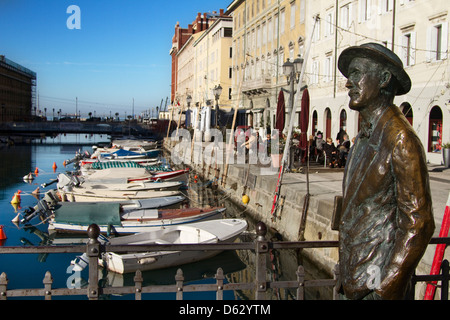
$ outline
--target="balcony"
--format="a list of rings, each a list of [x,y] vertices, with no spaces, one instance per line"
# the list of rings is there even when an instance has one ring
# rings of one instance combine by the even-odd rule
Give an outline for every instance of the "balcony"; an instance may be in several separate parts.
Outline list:
[[[268,93],[268,90],[271,89],[272,82],[271,77],[264,75],[258,79],[244,80],[242,87],[242,91],[245,95],[250,96],[264,94]]]

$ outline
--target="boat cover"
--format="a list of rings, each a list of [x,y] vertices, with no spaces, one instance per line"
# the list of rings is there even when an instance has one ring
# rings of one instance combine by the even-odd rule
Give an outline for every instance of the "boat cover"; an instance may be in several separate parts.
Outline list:
[[[98,225],[110,225],[119,226],[121,225],[120,214],[120,203],[87,203],[65,202],[58,205],[54,211],[55,216],[54,220],[58,223],[64,223],[85,225],[89,225],[94,223]]]
[[[103,157],[110,156],[117,156],[121,157],[128,156],[137,156],[142,154],[131,151],[122,149],[118,149],[117,151],[110,153],[103,153],[102,155]]]

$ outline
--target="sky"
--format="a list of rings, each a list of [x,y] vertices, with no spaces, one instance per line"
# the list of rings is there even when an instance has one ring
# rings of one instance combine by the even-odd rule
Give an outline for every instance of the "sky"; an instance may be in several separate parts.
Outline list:
[[[133,113],[137,116],[142,112],[159,107],[163,99],[163,109],[168,96],[170,102],[171,68],[171,57],[169,53],[176,23],[185,28],[195,20],[198,12],[202,13],[225,10],[232,0],[194,0],[186,1],[176,0],[166,1],[144,0],[0,0],[0,54],[13,61],[37,73],[37,89],[40,111],[47,107],[47,116],[52,117],[52,110],[62,110],[62,114],[80,112],[83,118],[90,112],[97,116],[107,116],[119,112],[121,118]],[[74,11],[68,9],[73,4],[80,9],[79,19]],[[78,20],[80,29],[68,28],[75,25]]]

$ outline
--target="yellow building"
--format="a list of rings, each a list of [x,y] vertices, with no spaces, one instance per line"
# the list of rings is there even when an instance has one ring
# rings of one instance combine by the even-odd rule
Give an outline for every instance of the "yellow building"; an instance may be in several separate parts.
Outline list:
[[[276,108],[279,93],[282,87],[287,87],[286,77],[282,73],[282,66],[289,58],[291,62],[299,55],[303,55],[305,34],[305,6],[306,0],[235,0],[228,6],[227,14],[233,17],[233,65],[232,102],[235,107],[239,107],[239,111],[236,125],[249,125],[255,128],[274,127]],[[290,101],[287,93],[284,101]],[[285,111],[290,112],[288,104]],[[299,124],[296,119],[295,126]]]
[[[198,119],[200,129],[204,131],[219,124],[223,127],[228,123],[226,113],[230,111],[231,105],[230,99],[232,72],[231,74],[232,60],[232,36],[233,32],[232,27],[232,18],[226,15],[221,11],[221,13],[205,32],[200,35],[193,43],[194,53],[194,72],[192,97],[194,106],[197,106],[194,110],[193,119],[196,118],[196,111],[200,112]],[[220,86],[222,90],[216,98],[214,89]]]
[[[200,129],[204,132],[214,127],[218,124],[225,127],[232,117],[230,110],[232,106],[231,102],[232,56],[232,42],[233,26],[232,17],[226,15],[221,8],[219,13],[214,12],[203,14],[209,26],[202,31],[192,34],[176,54],[177,61],[176,76],[176,91],[174,95],[174,102],[171,108],[174,112],[173,120]],[[220,95],[216,90],[221,87]],[[180,116],[180,109],[185,115]],[[197,27],[193,24],[192,28]]]

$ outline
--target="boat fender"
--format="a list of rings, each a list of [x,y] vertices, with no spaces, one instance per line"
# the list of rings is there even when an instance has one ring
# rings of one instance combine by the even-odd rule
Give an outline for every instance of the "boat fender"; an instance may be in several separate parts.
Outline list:
[[[34,180],[34,178],[31,172],[30,173],[24,176],[23,179],[25,181],[30,181]]]
[[[21,190],[18,190],[18,192],[14,194],[14,195],[10,203],[13,204],[20,204],[21,200],[20,194],[21,192]]]
[[[20,212],[16,215],[17,216],[10,221],[15,224],[16,224],[16,225],[20,223],[20,216],[21,216]]]
[[[5,227],[2,225],[0,225],[0,240],[6,240],[7,238],[7,237],[3,229]]]
[[[142,264],[141,265],[145,264],[149,264],[153,263],[157,261],[157,259],[153,257],[148,257],[150,258],[146,258],[138,259],[138,264]]]

